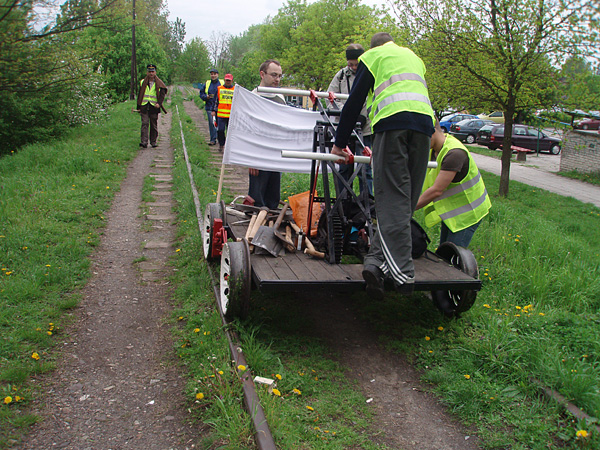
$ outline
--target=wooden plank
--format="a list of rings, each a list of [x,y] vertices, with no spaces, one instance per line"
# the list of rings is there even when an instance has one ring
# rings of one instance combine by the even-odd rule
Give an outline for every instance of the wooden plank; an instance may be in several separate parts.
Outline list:
[[[269,255],[255,255],[251,257],[252,260],[256,260],[263,259],[269,266],[273,271],[276,275],[276,279],[283,280],[295,281],[299,280],[298,276],[290,269],[288,265],[284,263],[281,257],[276,258]]]
[[[314,281],[319,280],[322,273],[320,270],[311,270],[311,264],[306,264],[305,260],[309,260],[308,256],[301,253],[286,253],[282,259],[295,274],[297,275],[298,279],[310,281]]]

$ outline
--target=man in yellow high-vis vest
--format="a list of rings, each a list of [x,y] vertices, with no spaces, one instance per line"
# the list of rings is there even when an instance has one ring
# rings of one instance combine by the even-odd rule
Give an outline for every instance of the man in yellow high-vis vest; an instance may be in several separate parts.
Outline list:
[[[427,85],[424,78],[426,69],[422,60],[409,49],[396,45],[389,33],[376,33],[371,39],[371,49],[359,56],[359,64],[351,93],[342,111],[332,153],[341,156],[346,162],[350,159],[342,150],[347,144],[365,100],[374,135],[372,161],[377,229],[365,260],[362,275],[366,282],[366,289],[371,298],[383,298],[385,288],[384,281],[389,278],[400,293],[411,294],[414,288],[414,266],[411,255],[412,247],[410,220],[417,204],[426,172],[431,136],[434,131],[434,113],[429,99]]]
[[[228,126],[235,85],[233,85],[233,74],[226,74],[224,78],[224,85],[218,87],[216,100],[213,109],[212,116],[217,118],[217,136],[219,144],[219,151],[223,152],[226,139],[226,131]]]
[[[140,81],[140,88],[137,98],[137,108],[140,113],[141,119],[141,132],[140,147],[147,148],[149,142],[152,147],[157,147],[158,133],[158,115],[162,109],[166,113],[162,105],[167,93],[167,86],[156,75],[156,65],[152,64],[148,64],[146,77]]]
[[[431,227],[441,222],[440,244],[448,241],[466,248],[470,243],[473,235],[491,207],[491,203],[482,178],[476,164],[467,148],[455,137],[444,133],[437,121],[436,130],[432,137],[431,144],[431,160],[437,161],[437,168],[428,169],[424,184],[422,193],[417,204],[417,209],[424,208],[426,226]]]

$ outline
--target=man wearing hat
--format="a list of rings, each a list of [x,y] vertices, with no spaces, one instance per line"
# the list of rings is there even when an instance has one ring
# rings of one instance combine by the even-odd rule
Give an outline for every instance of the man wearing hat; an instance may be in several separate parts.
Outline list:
[[[347,66],[339,70],[331,81],[327,91],[339,94],[349,94],[352,88],[356,76],[356,72],[359,64],[358,59],[364,52],[364,47],[360,44],[352,43],[347,46],[345,53],[346,54]],[[371,138],[372,132],[365,103],[359,115],[364,117],[366,122],[362,128],[363,141],[365,146],[371,147]],[[345,180],[349,180],[354,171],[354,164],[345,164],[340,166],[339,173]],[[372,169],[370,165],[366,166],[366,177],[369,194],[373,195],[373,184]],[[344,106],[345,100],[337,100],[335,101],[340,110]],[[359,178],[359,187],[361,194],[365,187],[362,178]],[[351,149],[356,154],[357,150],[362,153],[362,148],[358,148],[355,142]]]
[[[233,81],[233,74],[226,74],[224,78],[224,85],[218,87],[217,95],[214,107],[213,108],[212,115],[217,118],[217,134],[219,145],[219,151],[223,152],[226,139],[226,130],[228,126],[234,90]]]
[[[212,114],[218,90],[218,87],[224,84],[224,82],[218,78],[218,70],[214,68],[210,70],[210,79],[206,81],[203,87],[201,85],[199,96],[205,103],[205,108],[207,115],[209,127],[210,137],[209,145],[215,145],[217,140],[217,130],[214,124],[214,120]]]
[[[162,105],[167,93],[167,87],[156,75],[156,65],[152,64],[148,64],[146,77],[140,81],[140,89],[137,98],[137,109],[139,110],[141,118],[141,136],[140,147],[147,148],[149,141],[152,147],[157,147],[158,131],[158,115],[162,109],[166,114],[166,111]]]

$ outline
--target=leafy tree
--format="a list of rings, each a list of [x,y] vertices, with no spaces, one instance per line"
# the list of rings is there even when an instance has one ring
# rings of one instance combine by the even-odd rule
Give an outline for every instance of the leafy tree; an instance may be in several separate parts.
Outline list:
[[[182,53],[177,60],[175,68],[175,75],[179,80],[191,82],[203,82],[207,79],[210,63],[206,46],[200,38],[195,38],[188,42],[185,46]]]
[[[128,98],[129,91],[131,47],[131,34],[129,28],[124,27],[120,30],[113,30],[90,28],[82,39],[80,45],[87,48],[97,65],[97,69],[104,77],[107,89],[111,97],[117,101],[122,101]],[[170,69],[166,52],[160,47],[157,36],[151,34],[144,26],[138,25],[136,29],[137,69],[138,74],[146,74],[146,64],[152,63],[157,65],[158,76],[166,82],[170,79]]]
[[[567,109],[598,110],[600,107],[600,73],[594,73],[591,64],[582,57],[570,57],[564,64],[561,71],[561,83],[563,87],[562,103]]]
[[[456,90],[476,92],[482,103],[503,110],[505,114],[505,133],[503,145],[500,195],[508,196],[511,150],[511,131],[516,113],[523,109],[546,106],[555,98],[553,90],[557,86],[556,65],[566,54],[590,54],[598,37],[598,23],[593,20],[598,7],[595,0],[578,0],[571,2],[548,0],[487,0],[483,2],[472,0],[417,0],[407,3],[396,0],[394,6],[400,27],[410,29],[414,34],[414,42],[427,41],[426,47],[429,53],[425,56],[428,62],[437,60],[440,70],[435,70],[435,76],[445,80],[441,86]],[[444,65],[451,69],[443,71]]]

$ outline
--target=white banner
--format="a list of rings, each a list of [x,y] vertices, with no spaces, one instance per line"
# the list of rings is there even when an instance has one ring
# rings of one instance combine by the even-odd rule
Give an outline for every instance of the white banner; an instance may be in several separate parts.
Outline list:
[[[321,117],[320,113],[279,104],[251,92],[238,85],[235,88],[223,159],[223,163],[270,171],[297,173],[310,173],[311,160],[282,158],[281,150],[312,152],[313,137],[315,124]]]

